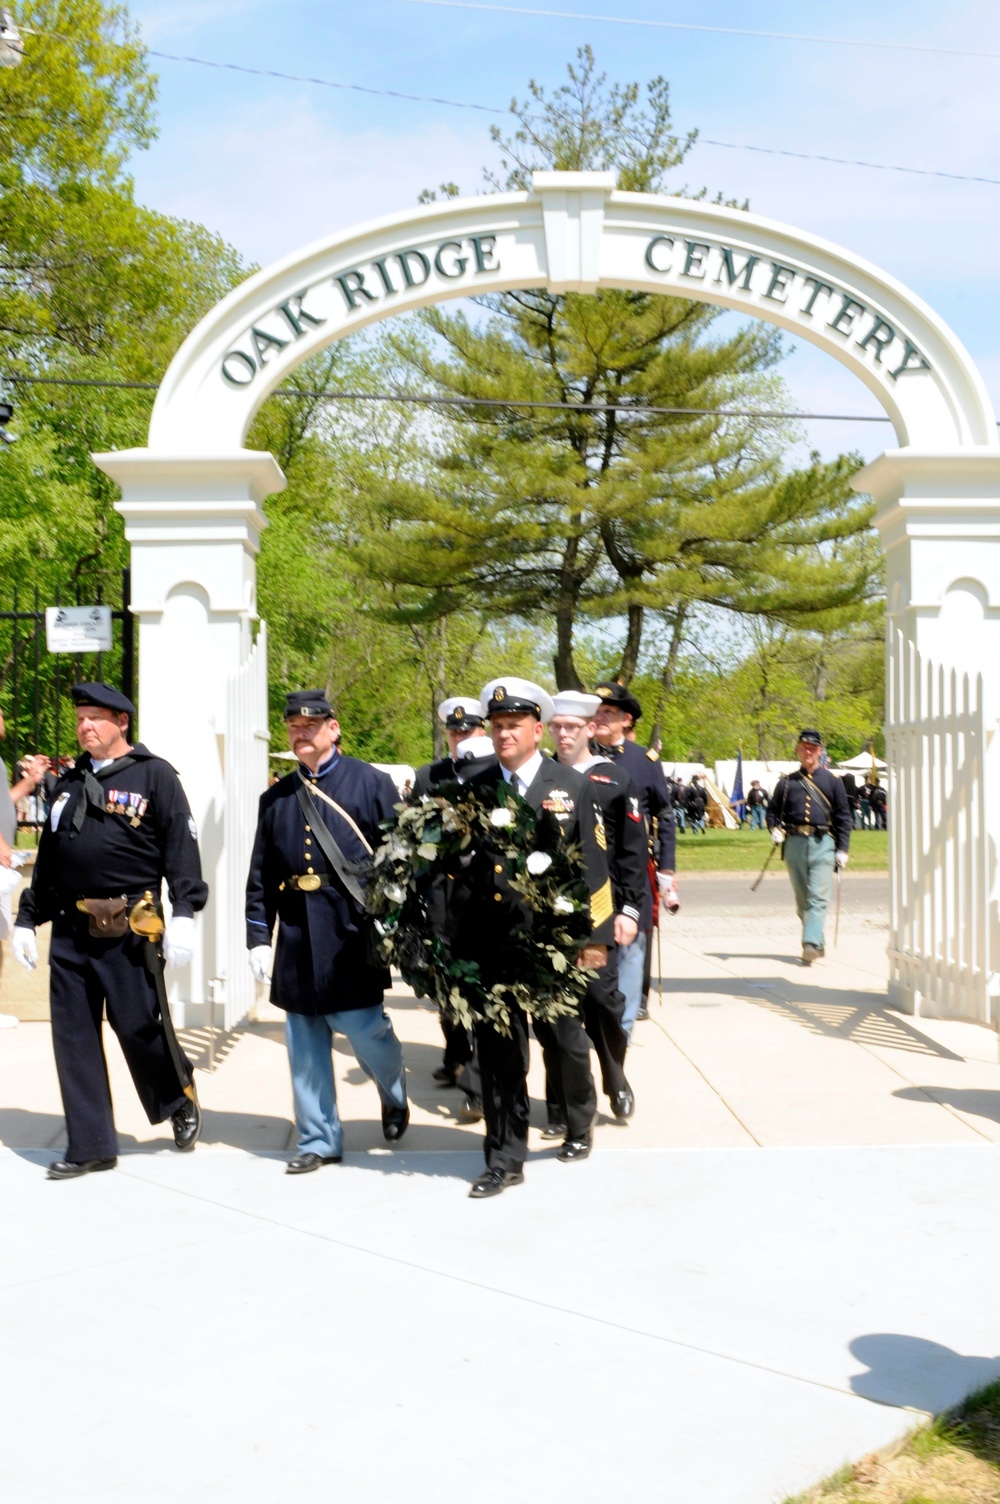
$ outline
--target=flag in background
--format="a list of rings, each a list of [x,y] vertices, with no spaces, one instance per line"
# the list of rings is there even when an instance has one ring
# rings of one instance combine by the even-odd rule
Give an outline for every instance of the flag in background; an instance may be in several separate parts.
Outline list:
[[[730,803],[737,820],[742,824],[745,817],[745,799],[743,782],[742,759],[742,745],[740,742],[738,753],[737,763]]]

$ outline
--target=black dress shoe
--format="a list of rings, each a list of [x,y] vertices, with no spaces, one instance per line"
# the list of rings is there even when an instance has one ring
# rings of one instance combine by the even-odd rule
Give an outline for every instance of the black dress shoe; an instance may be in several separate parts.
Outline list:
[[[115,1167],[117,1163],[117,1157],[106,1158],[77,1163],[64,1160],[59,1160],[49,1165],[47,1172],[47,1178],[53,1180],[64,1180],[79,1177],[94,1172],[108,1170]]]
[[[286,1174],[302,1174],[318,1170],[321,1166],[331,1164],[341,1164],[343,1155],[324,1156],[311,1152],[307,1152],[296,1156],[286,1164]]]
[[[400,1139],[406,1131],[410,1120],[409,1106],[399,1107],[382,1105],[382,1121],[383,1135],[386,1141],[392,1142]]]
[[[452,1087],[456,1086],[460,1068],[443,1065],[433,1072],[432,1080],[446,1087]]]
[[[560,1161],[568,1162],[587,1158],[591,1153],[593,1138],[592,1132],[588,1132],[583,1138],[567,1139],[563,1144],[558,1152],[557,1157]]]
[[[482,1199],[497,1195],[509,1187],[523,1183],[524,1177],[522,1171],[507,1171],[494,1167],[485,1171],[473,1184],[469,1192],[470,1199]]]
[[[631,1087],[627,1084],[611,1096],[610,1103],[613,1115],[618,1119],[629,1119],[634,1112],[635,1100]]]
[[[553,1121],[546,1124],[541,1130],[541,1137],[547,1140],[560,1139],[564,1139],[567,1132],[567,1125],[563,1122]]]
[[[192,1152],[201,1132],[202,1122],[200,1108],[196,1100],[188,1099],[180,1109],[171,1115],[171,1120],[175,1145],[180,1152]]]

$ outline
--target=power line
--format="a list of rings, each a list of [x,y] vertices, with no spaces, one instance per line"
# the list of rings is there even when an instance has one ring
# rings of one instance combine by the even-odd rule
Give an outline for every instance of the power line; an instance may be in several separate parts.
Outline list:
[[[414,102],[428,103],[498,115],[509,115],[509,110],[480,103],[448,99],[330,80],[314,76],[296,75],[276,70],[149,50],[148,55],[156,58],[263,77]],[[698,140],[704,144],[723,148],[855,166],[870,169],[928,176],[1000,186],[1000,179],[892,164],[887,164],[724,141],[699,136]],[[407,0],[407,3],[438,4],[457,4],[459,0]],[[553,15],[562,13],[526,11],[525,14]],[[667,23],[649,22],[640,24],[658,25]]]
[[[307,398],[313,400],[363,402],[384,402],[434,406],[483,407],[497,409],[536,409],[600,415],[615,412],[628,412],[643,415],[740,417],[767,420],[792,420],[887,423],[892,420],[886,415],[812,413],[747,409],[666,407],[662,406],[639,407],[629,403],[572,403],[526,399],[480,398],[395,392],[338,392],[293,388],[278,388],[272,395],[290,398]],[[0,379],[12,385],[20,384],[147,391],[159,391],[159,383],[90,378],[70,378],[12,375]]]
[[[797,152],[793,150],[728,142],[704,137],[699,134],[697,142],[707,145],[808,160],[863,167],[870,169],[937,177],[962,181],[976,182],[1000,186],[1000,179],[953,173],[941,170],[924,169],[894,164],[882,164],[856,159],[846,159],[822,154]]]
[[[147,49],[147,56],[270,78],[411,101],[429,103],[496,114],[506,114],[507,110],[477,103],[463,102],[443,98],[336,81],[310,76],[295,75],[271,69],[264,69]]]
[[[403,2],[446,8],[621,25],[802,42],[818,44],[913,52],[945,56],[991,59],[1000,59],[1000,53],[984,51],[979,49],[955,49],[911,43],[778,32],[641,18],[629,18],[618,16],[539,9],[491,3],[481,3],[477,0],[403,0]]]

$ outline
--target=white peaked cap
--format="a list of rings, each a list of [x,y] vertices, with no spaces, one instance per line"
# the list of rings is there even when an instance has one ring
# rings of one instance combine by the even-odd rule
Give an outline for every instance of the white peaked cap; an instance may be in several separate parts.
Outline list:
[[[542,687],[532,681],[506,674],[488,682],[481,691],[480,700],[483,715],[487,717],[493,713],[510,712],[527,712],[535,715],[546,724],[554,713],[552,698]]]
[[[495,755],[493,743],[491,737],[479,734],[475,734],[458,743],[456,750],[456,758],[459,762],[472,761],[486,757],[491,757]]]
[[[593,720],[597,710],[603,702],[599,696],[580,691],[564,691],[553,695],[554,715],[578,717],[588,721]]]
[[[445,724],[449,717],[458,712],[462,712],[464,717],[471,716],[480,721],[483,717],[478,694],[463,695],[447,698],[438,705],[437,712],[440,721]]]

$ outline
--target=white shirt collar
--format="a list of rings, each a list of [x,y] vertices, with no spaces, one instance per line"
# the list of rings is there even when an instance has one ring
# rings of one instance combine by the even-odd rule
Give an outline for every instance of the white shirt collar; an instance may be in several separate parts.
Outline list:
[[[515,771],[522,791],[527,789],[535,779],[542,765],[543,755],[537,750],[530,759]],[[514,774],[501,765],[501,770],[504,780],[510,785]]]
[[[97,773],[109,765],[117,759],[111,758],[106,758],[96,761],[91,759],[91,770]]]

